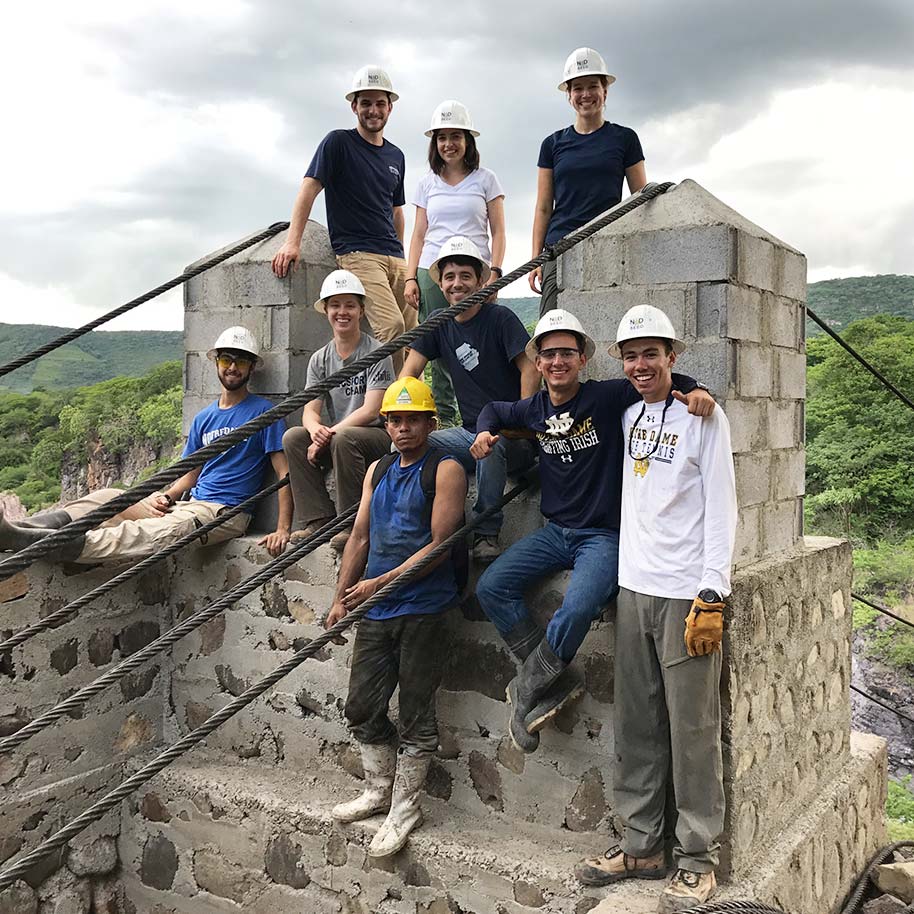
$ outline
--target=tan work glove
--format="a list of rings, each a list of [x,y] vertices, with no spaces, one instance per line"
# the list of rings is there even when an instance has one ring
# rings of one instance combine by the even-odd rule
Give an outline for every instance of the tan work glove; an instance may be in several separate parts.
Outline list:
[[[686,618],[684,639],[689,656],[702,656],[720,650],[723,633],[723,618],[724,602],[709,603],[696,596]]]

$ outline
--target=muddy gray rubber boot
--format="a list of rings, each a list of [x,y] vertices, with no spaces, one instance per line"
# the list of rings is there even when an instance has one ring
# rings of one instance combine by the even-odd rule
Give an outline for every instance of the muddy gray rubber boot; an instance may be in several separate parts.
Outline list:
[[[510,705],[509,734],[515,746],[525,752],[532,752],[536,747],[530,737],[538,737],[538,733],[528,731],[527,719],[533,714],[540,727],[582,688],[580,682],[574,677],[568,679],[563,687],[558,687],[558,681],[568,665],[555,655],[545,637],[524,662],[518,675],[509,683],[506,692]]]
[[[9,551],[18,552],[54,533],[55,529],[43,528],[21,527],[8,521],[0,510],[0,551]],[[46,557],[48,561],[66,562],[75,561],[82,552],[85,541],[85,535],[81,534],[49,553]]]
[[[21,528],[44,529],[59,529],[67,525],[72,522],[72,517],[65,511],[61,509],[47,511],[32,517],[16,521],[15,525]]]
[[[419,799],[419,795],[424,784],[431,759],[430,756],[414,757],[402,753],[398,756],[390,810],[383,824],[374,837],[368,848],[368,855],[372,857],[385,857],[397,853],[407,842],[410,832],[420,825],[423,819]]]
[[[506,644],[522,665],[544,638],[543,630],[534,622],[527,618],[522,620],[503,636]],[[506,692],[508,707],[508,727],[512,742],[525,753],[533,753],[539,746],[539,733],[529,733],[524,726],[515,732],[512,727],[514,716],[514,708],[517,702],[517,676],[508,685]]]
[[[396,748],[388,744],[360,744],[361,755],[364,774],[365,788],[360,796],[350,801],[341,803],[333,807],[331,814],[334,819],[342,823],[350,823],[370,817],[380,812],[387,812],[390,808],[392,791],[397,760]]]

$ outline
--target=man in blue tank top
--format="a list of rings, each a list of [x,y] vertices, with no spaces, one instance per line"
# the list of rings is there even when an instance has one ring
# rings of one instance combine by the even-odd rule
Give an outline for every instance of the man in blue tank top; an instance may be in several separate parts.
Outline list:
[[[360,745],[366,788],[358,798],[335,806],[331,815],[340,822],[354,822],[384,811],[388,815],[367,850],[370,856],[382,857],[397,853],[423,819],[418,797],[438,743],[435,701],[442,674],[446,641],[445,612],[457,602],[458,589],[452,558],[447,554],[425,568],[423,574],[374,607],[360,621],[353,648],[349,688],[345,711],[351,732]],[[429,553],[461,526],[467,489],[466,475],[457,461],[429,447],[429,437],[436,426],[436,411],[431,391],[425,383],[409,376],[393,383],[385,393],[380,410],[390,439],[399,454],[375,480],[376,460],[368,469],[352,533],[344,549],[335,597],[325,623],[327,629]],[[388,715],[389,701],[399,685],[399,734]],[[422,473],[428,461],[437,461],[432,495]]]

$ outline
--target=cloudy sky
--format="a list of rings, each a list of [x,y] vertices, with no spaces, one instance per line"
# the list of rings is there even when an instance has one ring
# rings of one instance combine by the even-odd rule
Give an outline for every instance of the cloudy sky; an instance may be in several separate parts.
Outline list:
[[[870,273],[914,273],[914,10],[911,0],[766,0],[643,0],[639,4],[514,2],[297,2],[290,0],[85,0],[79,3],[54,1],[6,7],[0,45],[4,132],[0,187],[0,321],[76,325],[160,283],[208,252],[287,215],[314,146],[328,130],[354,124],[344,97],[355,69],[369,61],[387,67],[399,94],[386,134],[407,156],[407,198],[423,172],[426,124],[437,102],[454,96],[469,106],[481,134],[482,162],[497,172],[507,192],[508,267],[528,259],[538,146],[545,135],[572,122],[572,111],[556,88],[566,54],[585,43],[601,50],[619,81],[610,89],[607,117],[638,130],[650,180],[695,179],[736,209],[809,255],[810,280]],[[181,327],[181,296],[175,292],[111,324],[116,329]],[[524,282],[508,294],[529,294]]]

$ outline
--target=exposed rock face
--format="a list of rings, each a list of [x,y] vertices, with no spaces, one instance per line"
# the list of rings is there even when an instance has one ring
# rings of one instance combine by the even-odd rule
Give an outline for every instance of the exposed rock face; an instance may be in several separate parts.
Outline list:
[[[856,693],[852,693],[852,723],[855,729],[876,734],[886,739],[888,746],[890,775],[896,777],[914,773],[914,725],[908,723],[890,711]],[[866,655],[865,637],[855,632],[852,644],[853,657],[852,678],[853,684],[909,715],[914,717],[914,688],[910,674]]]
[[[133,485],[140,473],[152,466],[166,452],[170,452],[173,446],[171,442],[157,448],[150,442],[135,443],[122,453],[111,454],[97,438],[87,445],[88,460],[81,454],[65,455],[61,468],[61,502],[69,501],[83,496],[91,491],[116,485]]]
[[[28,513],[19,498],[15,493],[5,491],[0,493],[0,508],[7,519],[13,521],[24,518]]]

